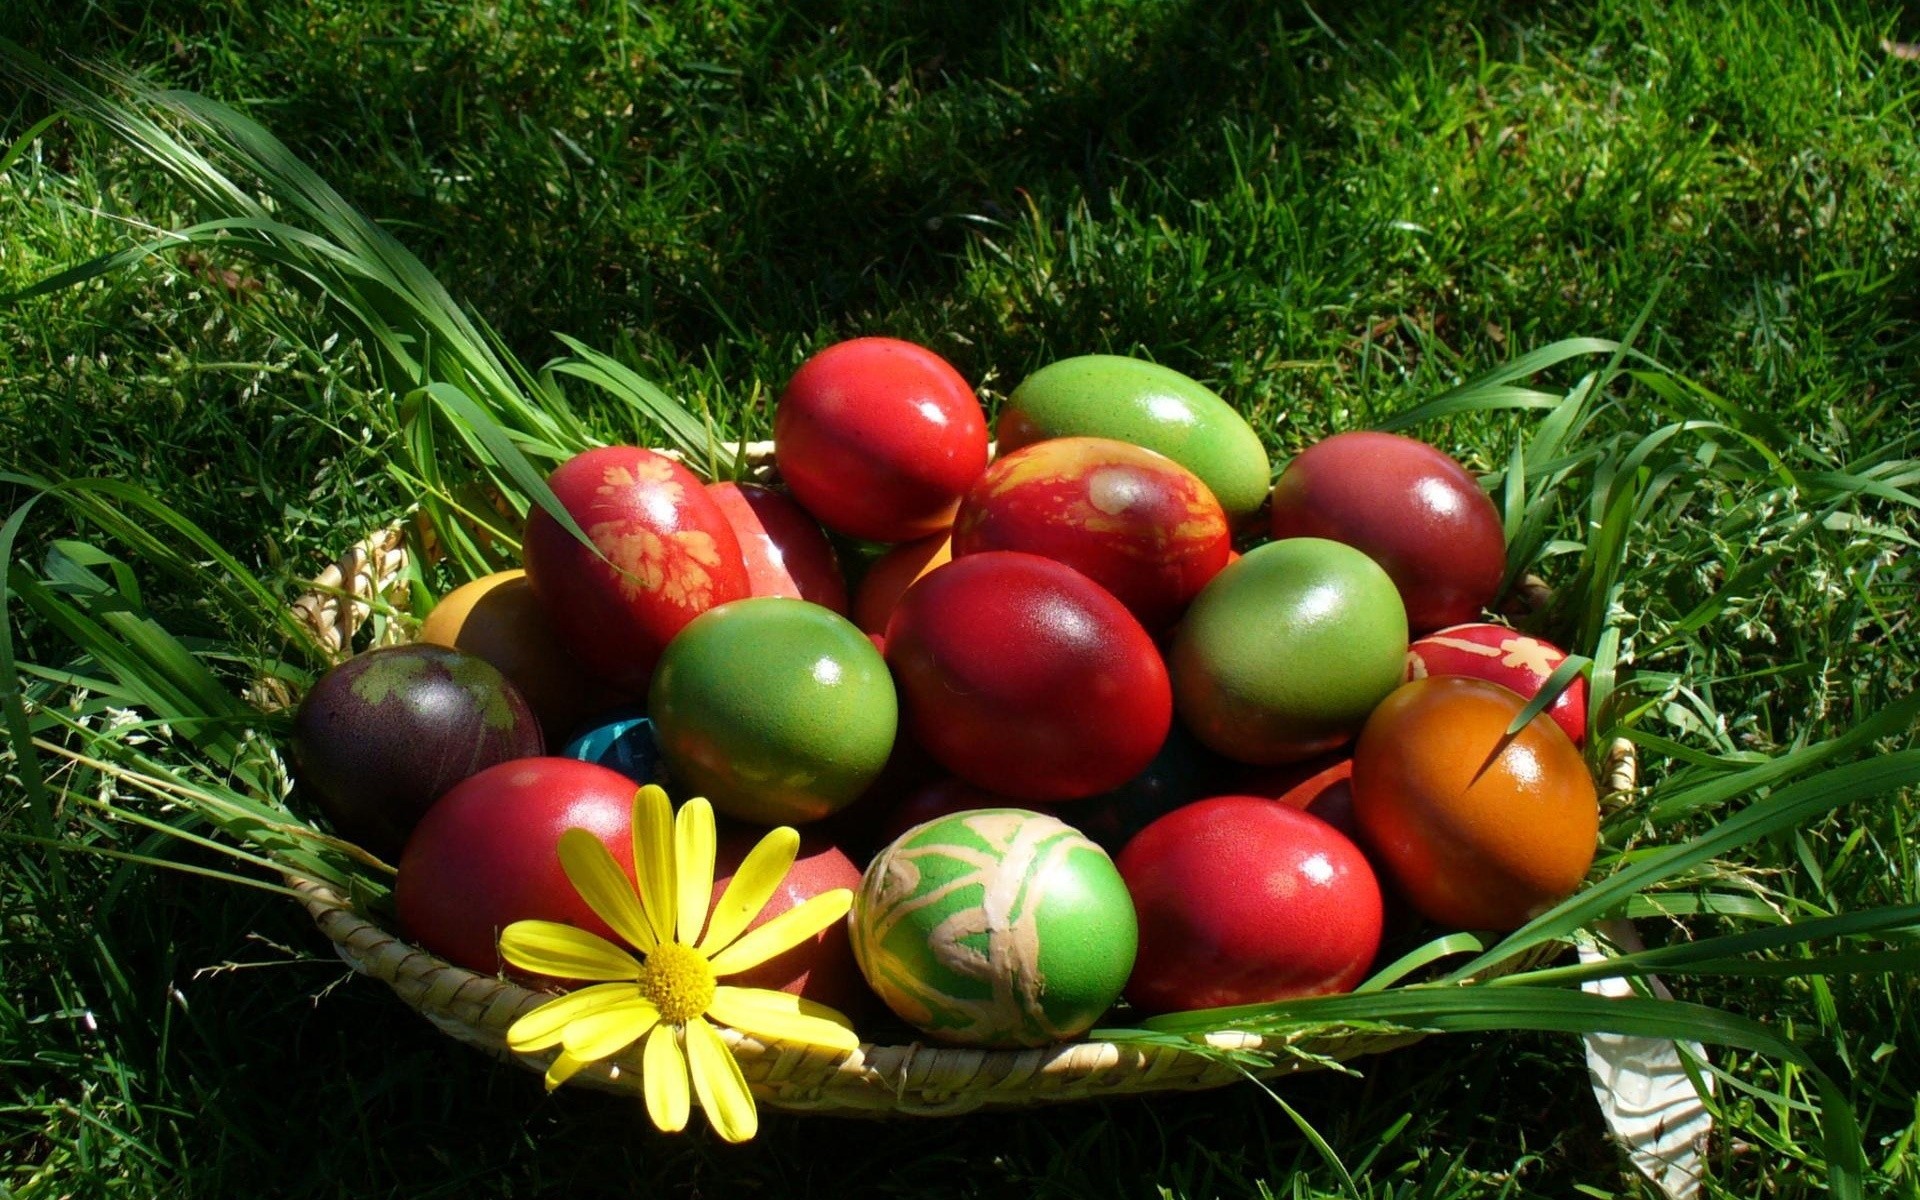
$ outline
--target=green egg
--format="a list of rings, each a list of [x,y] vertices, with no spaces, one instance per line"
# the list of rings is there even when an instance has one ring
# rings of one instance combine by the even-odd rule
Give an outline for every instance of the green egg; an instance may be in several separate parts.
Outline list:
[[[720,813],[765,825],[802,823],[822,819],[857,798],[885,766],[896,735],[899,706],[888,668],[868,637],[844,618],[823,607],[797,599],[764,596],[717,605],[691,622],[667,645],[651,681],[647,706],[672,775],[688,795],[705,795]]]
[[[1118,998],[1134,965],[1138,926],[1131,898],[1111,858],[1092,841],[1054,817],[1022,809],[994,808],[957,813],[911,829],[877,855],[863,876],[849,919],[856,959],[871,986],[901,1018],[940,1040],[981,1047],[1030,1047],[1074,1039],[1093,1026]]]
[[[1234,524],[1254,515],[1266,498],[1271,481],[1269,460],[1265,449],[1248,422],[1213,391],[1178,371],[1142,360],[1110,355],[1089,355],[1060,360],[1030,375],[1011,394],[995,430],[1000,454],[1048,437],[1099,436],[1132,443],[1171,457],[1205,482]]]
[[[1194,601],[1176,634],[1170,664],[1176,709],[1186,726],[1211,749],[1239,761],[1258,764],[1294,763],[1337,748],[1356,736],[1375,706],[1401,683],[1408,643],[1408,624],[1398,590],[1386,572],[1360,550],[1322,538],[1291,538],[1259,546],[1222,570]]]

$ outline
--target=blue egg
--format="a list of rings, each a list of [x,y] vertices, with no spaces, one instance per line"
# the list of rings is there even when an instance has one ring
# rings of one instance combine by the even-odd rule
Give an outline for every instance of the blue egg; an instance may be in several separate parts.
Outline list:
[[[624,708],[604,716],[575,735],[561,751],[562,756],[600,765],[621,773],[638,783],[666,783],[666,768],[659,751],[653,723],[636,709]]]

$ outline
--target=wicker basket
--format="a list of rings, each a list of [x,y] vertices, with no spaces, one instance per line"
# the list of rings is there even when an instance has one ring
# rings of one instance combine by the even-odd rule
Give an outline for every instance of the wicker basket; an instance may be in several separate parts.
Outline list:
[[[1018,1051],[961,1049],[912,1043],[901,1045],[864,1044],[849,1055],[789,1045],[770,1046],[732,1029],[721,1029],[758,1101],[775,1109],[850,1114],[946,1115],[986,1108],[1014,1108],[1103,1096],[1214,1088],[1245,1079],[1249,1072],[1232,1062],[1167,1046],[1146,1047],[1084,1042]],[[550,1054],[516,1055],[505,1045],[505,1032],[518,1017],[552,997],[511,981],[458,968],[396,937],[355,911],[336,892],[306,880],[292,880],[317,925],[353,970],[388,984],[400,998],[452,1038],[543,1072]],[[397,525],[370,536],[320,576],[293,609],[337,658],[350,654],[353,635],[407,570],[404,530]],[[1207,1044],[1219,1049],[1264,1053],[1274,1064],[1253,1073],[1268,1078],[1406,1046],[1424,1035],[1332,1030],[1278,1040],[1235,1031],[1208,1034]],[[638,1048],[584,1070],[574,1081],[640,1096]],[[1602,805],[1619,803],[1636,787],[1636,764],[1631,744],[1619,739],[1609,749],[1601,779]],[[1496,968],[1499,972],[1522,969],[1559,950],[1550,948]],[[764,467],[771,445],[756,442],[745,447],[750,463]],[[401,626],[390,622],[382,642],[405,640]],[[1529,579],[1526,588],[1544,592],[1544,585]]]

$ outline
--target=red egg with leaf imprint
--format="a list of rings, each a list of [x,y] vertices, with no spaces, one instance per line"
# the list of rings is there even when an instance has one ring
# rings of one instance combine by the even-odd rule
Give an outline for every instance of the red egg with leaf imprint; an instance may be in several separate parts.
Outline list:
[[[557,637],[580,664],[622,689],[643,693],[662,649],[688,622],[708,609],[751,594],[738,539],[722,511],[695,476],[677,462],[642,448],[619,446],[585,451],[561,466],[546,482],[600,553],[583,544],[538,506],[529,518],[522,550],[527,578]]]
[[[1005,550],[1036,554],[1071,566],[1112,592],[1151,633],[1165,630],[1224,565],[1232,551],[1228,517],[1204,483],[1190,471],[1160,453],[1105,438],[1064,437],[1027,445],[993,462],[963,500],[953,526],[953,553],[956,559],[984,551]]]
[[[1499,683],[1531,702],[1566,657],[1565,652],[1543,640],[1500,625],[1484,623],[1450,626],[1415,640],[1409,647],[1406,677],[1408,681],[1434,676],[1467,676]],[[1585,745],[1587,730],[1588,684],[1584,676],[1577,676],[1545,711],[1576,745]]]
[[[719,482],[705,488],[737,535],[753,597],[774,596],[804,599],[843,615],[847,614],[847,590],[837,557],[819,524],[788,496],[765,486],[749,483]]]
[[[969,783],[1021,800],[1058,801],[1093,795],[1122,785],[1143,770],[1159,751],[1172,723],[1172,695],[1167,670],[1151,637],[1113,595],[1070,567],[1030,554],[993,550],[956,559],[923,578],[903,597],[886,632],[886,657],[895,674],[910,734],[940,764]]]
[[[834,344],[805,361],[783,391],[775,415],[774,441],[778,471],[798,502],[830,529],[854,538],[898,543],[929,536],[949,527],[960,499],[987,466],[989,446],[985,414],[973,390],[948,362],[929,349],[894,338],[868,337]]]
[[[1473,476],[1445,452],[1411,438],[1383,432],[1357,431],[1333,435],[1302,452],[1284,469],[1271,491],[1271,531],[1274,539],[1316,537],[1346,543],[1368,554],[1389,574],[1401,594],[1409,627],[1415,634],[1476,619],[1497,592],[1505,571],[1505,542],[1500,514]]]

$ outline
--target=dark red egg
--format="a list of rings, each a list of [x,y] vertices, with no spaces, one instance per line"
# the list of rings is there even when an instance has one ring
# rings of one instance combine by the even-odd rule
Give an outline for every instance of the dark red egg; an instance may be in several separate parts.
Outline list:
[[[1406,681],[1435,676],[1469,676],[1499,683],[1530,702],[1568,655],[1548,642],[1498,624],[1477,623],[1447,627],[1418,639],[1409,646]],[[1584,745],[1587,731],[1588,684],[1585,676],[1578,676],[1545,711],[1576,745]]]
[[[986,415],[972,389],[947,361],[924,347],[892,338],[870,337],[838,343],[807,359],[783,390],[775,416],[774,438],[777,469],[799,503],[830,529],[854,538],[900,543],[947,529],[961,498],[989,461]]]
[[[1139,923],[1139,949],[1125,995],[1138,1008],[1154,1014],[1349,992],[1365,977],[1382,940],[1382,893],[1370,864],[1354,843],[1328,823],[1290,806],[1260,797],[1226,796],[1199,801],[1160,818],[1132,838],[1116,862],[1133,898]]]
[[[846,922],[834,922],[815,937],[751,969],[718,980],[723,985],[786,991],[834,1008],[852,1017],[871,1006],[871,995],[854,959]],[[794,863],[761,912],[742,933],[753,930],[807,900],[835,888],[858,889],[862,871],[838,845],[810,833],[803,840]],[[709,905],[710,916],[745,856],[766,832],[726,823],[720,826],[716,855],[715,882]]]
[[[1505,543],[1500,515],[1475,478],[1446,453],[1417,440],[1390,433],[1359,431],[1334,435],[1305,450],[1291,462],[1272,487],[1271,524],[1273,538],[1318,537],[1343,542],[1364,551],[1386,570],[1401,594],[1410,628],[1417,633],[1475,620],[1497,593],[1505,570]]]
[[[852,616],[857,626],[869,634],[882,635],[901,597],[914,582],[952,559],[951,538],[946,531],[928,537],[897,545],[873,561],[867,569],[855,591]]]
[[[1149,764],[1166,738],[1173,713],[1167,670],[1152,639],[1118,600],[1085,576],[1059,563],[1028,554],[995,550],[959,558],[926,576],[903,596],[886,633],[887,659],[893,669],[911,734],[941,764],[967,782],[1028,801],[1057,801],[1089,796],[1124,784]]]
[[[1152,634],[1166,629],[1225,564],[1232,549],[1228,517],[1202,481],[1185,467],[1151,450],[1106,438],[1064,437],[1028,445],[993,462],[963,500],[953,526],[953,553],[956,558],[991,550],[1022,551],[1053,559],[1082,572],[1113,593]]]
[[[489,976],[505,968],[496,948],[500,931],[517,919],[542,919],[569,924],[623,946],[620,938],[582,901],[561,867],[558,851],[559,836],[569,828],[582,827],[598,837],[631,876],[632,868],[631,816],[635,786],[626,776],[607,768],[571,759],[539,757],[506,762],[475,775],[446,793],[426,814],[408,840],[398,866],[394,899],[402,931],[419,945],[451,963]]]
[[[688,622],[708,609],[751,594],[737,535],[698,479],[674,460],[641,448],[618,446],[586,451],[563,464],[546,482],[600,553],[581,543],[541,507],[531,511],[522,550],[528,580],[558,639],[581,665],[623,689],[643,693],[662,649]]]
[[[804,599],[846,616],[848,591],[836,554],[818,523],[785,494],[754,483],[721,482],[706,487],[737,536],[753,597],[774,596]]]
[[[1309,813],[1326,821],[1348,837],[1357,841],[1360,835],[1353,813],[1351,782],[1352,774],[1352,759],[1346,758],[1323,769],[1284,792],[1277,798],[1278,802]]]
[[[980,809],[1018,807],[1018,803],[1006,797],[950,776],[933,780],[907,795],[885,814],[877,838],[878,845],[888,845],[918,825],[960,812]]]

